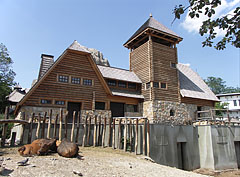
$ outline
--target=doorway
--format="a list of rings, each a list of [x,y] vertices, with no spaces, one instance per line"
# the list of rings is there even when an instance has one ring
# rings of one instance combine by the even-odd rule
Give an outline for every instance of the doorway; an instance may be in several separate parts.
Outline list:
[[[236,156],[238,168],[240,168],[240,141],[234,141]]]
[[[124,106],[125,104],[124,103],[110,102],[110,109],[112,113],[112,117],[124,117]]]
[[[178,162],[178,168],[183,170],[187,170],[186,167],[185,162],[186,164],[186,142],[178,142],[177,145]]]
[[[67,111],[68,109],[68,122],[71,123],[73,122],[73,112],[76,111],[77,112],[81,110],[81,103],[77,102],[68,102]],[[75,119],[76,121],[76,116]]]

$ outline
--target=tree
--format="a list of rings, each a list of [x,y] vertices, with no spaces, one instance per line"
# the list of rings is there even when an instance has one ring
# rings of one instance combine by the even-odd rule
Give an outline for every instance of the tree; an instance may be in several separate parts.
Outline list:
[[[0,113],[4,112],[5,107],[7,104],[6,97],[11,91],[11,86],[13,86],[15,84],[14,79],[15,75],[16,75],[14,71],[12,70],[12,66],[13,62],[9,55],[9,52],[5,45],[1,43],[0,46]]]
[[[188,14],[190,18],[198,18],[201,16],[199,15],[204,15],[208,17],[208,19],[204,21],[203,22],[199,30],[199,32],[201,36],[206,35],[205,41],[202,42],[204,48],[206,46],[212,47],[213,44],[217,34],[216,29],[219,29],[224,31],[225,36],[219,41],[218,41],[214,47],[218,50],[222,50],[226,48],[226,44],[229,43],[237,48],[240,48],[240,33],[239,29],[240,27],[239,23],[240,19],[240,7],[236,7],[232,13],[221,16],[215,19],[214,20],[213,16],[215,13],[216,8],[221,5],[221,0],[188,0],[188,4],[189,5],[185,6],[181,4],[175,7],[172,13],[176,16],[175,17],[173,21],[174,23],[175,19],[180,19],[182,14],[187,10],[189,10]]]
[[[209,86],[213,93],[217,94],[224,93],[225,91],[226,86],[225,84],[225,80],[224,82],[222,78],[210,77],[209,77],[205,80],[204,80],[207,85]]]

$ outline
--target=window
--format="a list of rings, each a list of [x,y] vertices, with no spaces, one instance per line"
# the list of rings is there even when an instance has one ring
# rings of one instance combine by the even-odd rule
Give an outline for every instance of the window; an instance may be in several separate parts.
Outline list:
[[[136,89],[136,83],[128,83],[128,88],[135,89]]]
[[[59,75],[58,77],[58,81],[61,82],[68,83],[69,80],[69,76]]]
[[[147,84],[146,82],[146,89],[149,89],[151,86],[149,81]]]
[[[171,108],[170,112],[170,116],[174,116],[174,112]]]
[[[83,85],[93,86],[92,85],[92,80],[90,79],[83,79]]]
[[[80,84],[81,80],[80,78],[76,77],[72,77],[71,79],[71,83],[76,84]]]
[[[105,102],[95,102],[95,109],[98,110],[105,110]]]
[[[170,64],[172,68],[176,68],[176,63],[171,62],[171,64]]]
[[[65,101],[61,101],[57,100],[55,102],[56,105],[65,105]]]
[[[159,88],[159,82],[153,82],[153,87],[155,88]]]
[[[239,102],[239,107],[240,105],[240,100],[238,100]]]
[[[109,86],[116,86],[116,80],[108,80],[107,83]]]
[[[235,100],[233,100],[234,106],[237,106],[237,101]]]
[[[165,88],[167,88],[167,84],[165,83],[161,83],[161,88],[167,89]]]
[[[118,87],[126,88],[127,84],[126,82],[122,81],[118,81]]]
[[[127,111],[125,112],[138,112],[138,105],[126,104],[125,110]]]
[[[43,99],[41,99],[41,104],[51,104],[53,102],[51,100]]]

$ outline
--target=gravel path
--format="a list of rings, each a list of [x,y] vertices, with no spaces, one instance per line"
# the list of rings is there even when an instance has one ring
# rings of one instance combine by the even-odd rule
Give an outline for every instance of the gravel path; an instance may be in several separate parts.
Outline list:
[[[40,156],[30,157],[27,166],[17,166],[17,162],[26,159],[25,157],[21,157],[17,152],[17,148],[10,148],[0,149],[2,152],[4,160],[3,165],[5,168],[3,175],[7,175],[19,177],[21,176],[28,177],[32,177],[37,176],[41,177],[46,176],[58,176],[56,177],[65,176],[69,177],[72,176],[79,176],[75,174],[74,175],[73,171],[81,173],[84,176],[147,176],[151,177],[158,176],[175,177],[179,176],[183,177],[199,177],[204,175],[202,175],[177,169],[157,164],[144,159],[144,156],[138,156],[118,150],[113,150],[110,148],[97,148],[87,147],[83,148],[81,146],[79,154],[83,157],[79,158],[67,158],[61,157],[57,154],[53,154],[46,156]]]

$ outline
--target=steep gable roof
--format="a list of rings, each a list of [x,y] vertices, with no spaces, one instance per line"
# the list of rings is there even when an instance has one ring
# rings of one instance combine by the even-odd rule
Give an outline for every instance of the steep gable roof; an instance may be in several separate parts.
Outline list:
[[[90,62],[98,77],[100,81],[103,85],[104,88],[109,95],[112,95],[112,93],[107,85],[107,84],[104,79],[100,71],[95,63],[92,58],[91,53],[86,50],[75,40],[63,53],[63,54],[59,56],[59,57],[54,63],[38,81],[38,82],[35,83],[29,91],[21,100],[18,104],[17,107],[16,111],[18,111],[18,107],[22,105],[27,99],[42,82],[58,64],[64,57],[67,53],[69,51],[73,51],[81,54],[86,55]]]
[[[177,64],[177,67],[179,71],[179,72],[180,92],[182,97],[186,97],[202,99],[214,101],[219,101],[219,100],[202,79],[199,75],[190,68],[189,65],[183,64]]]

